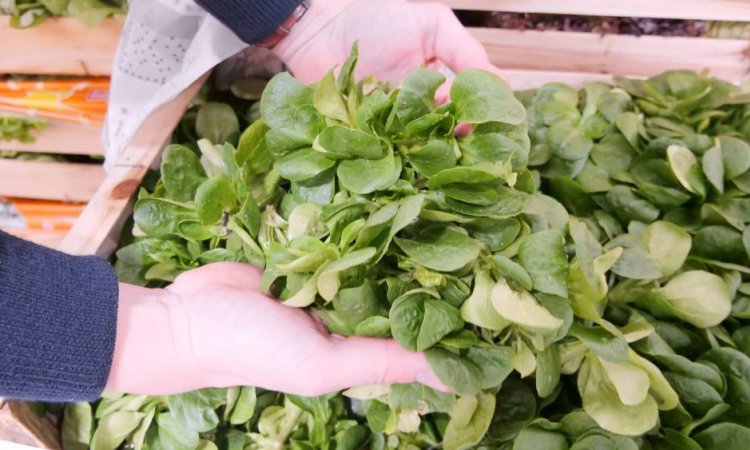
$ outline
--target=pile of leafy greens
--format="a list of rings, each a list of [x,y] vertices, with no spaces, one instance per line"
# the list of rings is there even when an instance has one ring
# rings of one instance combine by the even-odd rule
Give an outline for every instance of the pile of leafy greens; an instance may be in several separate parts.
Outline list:
[[[3,141],[17,141],[23,143],[33,143],[36,138],[34,133],[45,129],[47,125],[46,121],[30,118],[6,115],[0,115],[0,146]]]
[[[66,449],[188,449],[526,449],[666,450],[743,448],[750,435],[750,289],[744,279],[750,271],[750,197],[750,99],[736,86],[690,72],[671,72],[646,81],[616,79],[617,86],[592,84],[579,91],[558,83],[514,95],[502,80],[484,71],[464,71],[454,79],[449,103],[437,106],[433,97],[445,78],[437,72],[419,68],[394,89],[370,79],[354,82],[355,52],[335,78],[332,71],[317,85],[305,86],[284,72],[273,79],[247,115],[224,103],[205,102],[181,129],[185,144],[167,147],[156,187],[141,192],[134,213],[136,241],[118,251],[117,267],[122,281],[147,285],[167,284],[181,271],[216,261],[242,261],[264,268],[263,290],[288,306],[310,309],[336,334],[395,338],[406,349],[425,352],[437,376],[454,391],[448,395],[420,385],[374,386],[316,398],[304,398],[251,388],[211,389],[168,397],[109,395],[93,405],[77,404],[66,407],[63,432]],[[458,123],[472,124],[473,133],[456,138]]]
[[[19,28],[27,28],[39,24],[49,17],[60,16],[74,17],[89,26],[97,26],[104,20],[115,15],[125,15],[127,8],[127,0],[0,0],[0,14],[11,15],[11,26]]]

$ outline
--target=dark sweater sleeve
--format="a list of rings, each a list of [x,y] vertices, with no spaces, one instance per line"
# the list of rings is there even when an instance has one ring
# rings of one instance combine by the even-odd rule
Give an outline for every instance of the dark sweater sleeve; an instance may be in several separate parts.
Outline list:
[[[111,365],[116,335],[118,284],[114,271],[108,263],[98,258],[70,256],[29,243],[0,232],[0,397],[12,399],[63,402],[89,401],[98,397],[107,381]]]
[[[232,30],[235,34],[247,43],[253,43],[258,42],[271,34],[293,14],[295,10],[302,2],[298,0],[196,0],[197,3]]]

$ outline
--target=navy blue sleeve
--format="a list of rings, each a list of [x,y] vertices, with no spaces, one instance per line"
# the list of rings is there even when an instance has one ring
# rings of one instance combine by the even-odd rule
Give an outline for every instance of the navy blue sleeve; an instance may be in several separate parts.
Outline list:
[[[199,5],[223,23],[245,42],[250,43],[258,42],[276,31],[281,24],[293,15],[296,8],[301,4],[301,0],[195,0]]]
[[[118,284],[114,270],[107,262],[95,257],[80,257],[68,255],[29,243],[0,232],[0,397],[11,399],[62,402],[90,401],[96,399],[104,388],[110,371],[116,335]]]

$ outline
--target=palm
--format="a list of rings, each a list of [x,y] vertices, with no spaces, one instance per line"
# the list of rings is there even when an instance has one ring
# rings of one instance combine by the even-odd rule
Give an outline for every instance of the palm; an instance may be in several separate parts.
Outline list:
[[[360,58],[357,71],[358,78],[374,74],[380,80],[397,82],[416,67],[425,66],[436,68],[444,64],[456,71],[472,68],[476,68],[499,72],[489,61],[483,48],[463,27],[448,8],[438,4],[420,4],[408,3],[402,0],[358,1],[351,0],[339,14],[327,21],[305,23],[300,30],[281,43],[275,50],[297,78],[304,82],[311,83],[320,80],[330,68],[340,64],[348,57],[353,43],[360,42]],[[325,7],[325,0],[320,2]]]
[[[250,266],[234,263],[221,263],[203,267],[181,275],[167,290],[178,295],[189,321],[191,353],[194,357],[198,368],[216,384],[224,386],[251,385],[284,392],[317,395],[363,384],[403,382],[412,382],[417,377],[435,387],[443,388],[429,368],[423,355],[402,350],[395,341],[361,338],[346,339],[330,335],[324,326],[305,311],[285,306],[259,292],[260,272]]]

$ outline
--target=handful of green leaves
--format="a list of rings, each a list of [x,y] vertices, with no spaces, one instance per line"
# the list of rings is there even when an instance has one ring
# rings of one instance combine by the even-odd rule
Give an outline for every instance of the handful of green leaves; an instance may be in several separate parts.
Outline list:
[[[3,141],[17,141],[23,143],[33,143],[35,140],[34,132],[44,130],[48,124],[44,121],[35,119],[4,115],[0,115],[0,146]]]
[[[194,118],[198,142],[168,147],[155,190],[141,192],[134,213],[136,241],[118,252],[117,268],[123,282],[157,285],[173,280],[179,272],[216,261],[244,261],[264,268],[263,290],[289,306],[309,308],[336,334],[395,338],[407,349],[425,352],[438,377],[455,391],[447,395],[420,385],[375,386],[317,398],[302,398],[249,388],[211,389],[169,398],[112,394],[94,405],[70,405],[65,413],[64,434],[66,449],[114,450],[124,442],[134,449],[514,449],[696,449],[741,448],[750,436],[750,348],[748,262],[750,206],[745,178],[750,177],[749,98],[737,87],[690,72],[674,72],[646,81],[618,80],[619,88],[595,83],[580,91],[556,83],[515,96],[501,79],[482,71],[462,71],[453,82],[450,103],[435,105],[435,91],[446,80],[437,72],[419,68],[396,90],[370,79],[355,83],[356,50],[335,78],[332,71],[318,85],[304,86],[285,73],[271,80],[261,98],[258,118],[243,133],[232,106],[206,102]],[[473,133],[456,138],[456,124],[472,124]]]
[[[96,26],[109,17],[125,14],[127,7],[127,0],[0,0],[0,14],[12,15],[11,26],[19,28],[27,28],[39,24],[49,17],[60,16],[68,16],[76,18],[88,26]]]

